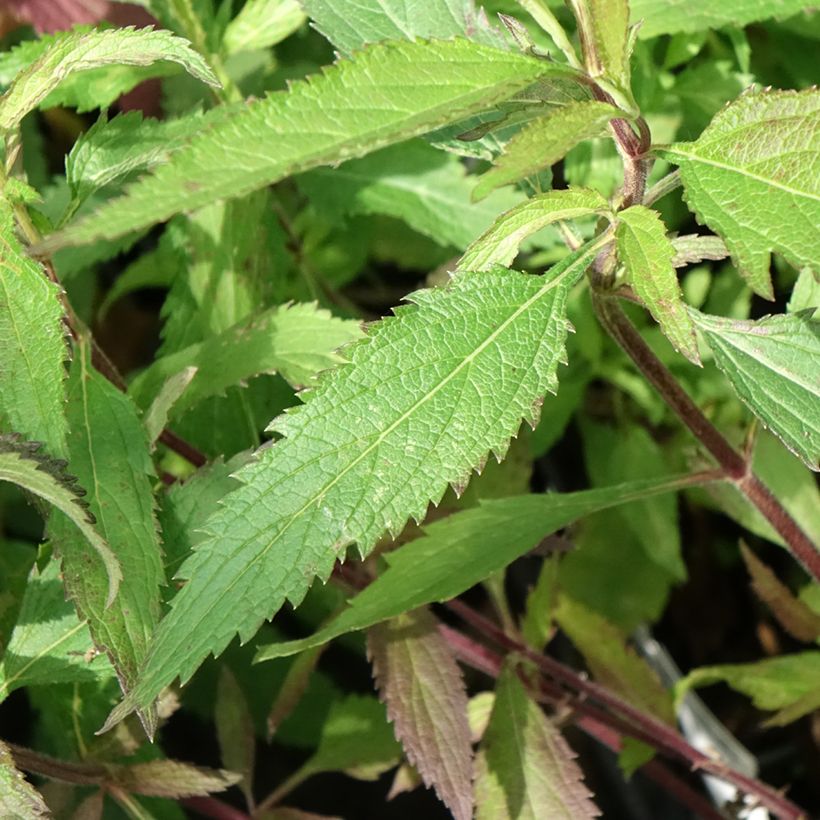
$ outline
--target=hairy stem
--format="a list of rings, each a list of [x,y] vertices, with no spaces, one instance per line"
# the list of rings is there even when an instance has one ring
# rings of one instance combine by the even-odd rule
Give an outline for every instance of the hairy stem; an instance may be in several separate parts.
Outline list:
[[[726,478],[732,482],[760,512],[783,539],[794,556],[815,580],[820,581],[820,551],[780,502],[752,471],[750,462],[733,447],[697,406],[666,367],[657,357],[625,314],[614,297],[598,294],[593,298],[596,309],[603,324],[613,338],[627,354],[672,410],[721,467]]]

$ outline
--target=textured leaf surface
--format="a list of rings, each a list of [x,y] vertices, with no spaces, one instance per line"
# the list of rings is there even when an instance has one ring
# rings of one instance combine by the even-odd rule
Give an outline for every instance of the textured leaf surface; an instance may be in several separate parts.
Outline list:
[[[88,558],[88,549],[62,527],[60,521],[52,520],[50,530],[61,551],[66,589],[81,613],[87,618],[96,642],[109,653],[124,692],[132,686],[140,668],[151,636],[159,619],[160,587],[164,582],[161,550],[156,526],[151,480],[154,474],[148,447],[148,440],[134,404],[91,367],[88,347],[81,339],[70,374],[68,416],[70,424],[69,447],[71,465],[84,485],[90,488],[89,504],[100,529],[114,550],[123,569],[123,577],[116,600],[106,607],[104,579]]]
[[[6,202],[0,202],[0,351],[0,431],[15,431],[29,439],[45,443],[50,454],[59,457],[65,456],[66,423],[65,418],[65,364],[68,354],[62,321],[63,312],[57,287],[48,281],[42,268],[26,254],[14,233],[14,218]]]
[[[806,8],[805,0],[735,0],[731,3],[716,3],[711,0],[630,0],[632,22],[643,21],[638,35],[644,39],[664,34],[710,30],[730,25],[739,27],[772,17],[785,17],[798,13]]]
[[[240,781],[240,775],[232,772],[206,768],[179,761],[164,759],[132,764],[134,765],[112,767],[111,778],[116,784],[130,793],[175,799],[208,794],[225,790]]]
[[[249,104],[227,121],[203,133],[160,168],[128,189],[126,195],[111,202],[48,244],[86,243],[102,237],[115,237],[222,198],[239,196],[264,187],[292,173],[362,155],[395,142],[416,136],[491,106],[541,77],[567,75],[566,68],[462,40],[380,44],[325,70],[324,74],[293,84],[288,92],[281,92]]]
[[[703,667],[690,672],[676,687],[676,697],[680,697],[691,688],[709,685],[721,681],[751,698],[755,707],[764,710],[786,710],[802,702],[808,705],[804,711],[796,710],[790,715],[793,720],[816,708],[819,700],[818,683],[820,679],[820,651],[808,651],[800,653],[779,656],[748,664],[732,664]]]
[[[114,673],[106,658],[95,653],[93,643],[86,623],[79,620],[72,604],[66,600],[61,578],[59,560],[52,558],[41,572],[36,566],[32,568],[17,622],[0,661],[0,702],[11,692],[21,687],[96,680],[109,677]]]
[[[508,664],[497,681],[495,703],[476,761],[475,803],[477,820],[539,820],[543,818],[564,818],[568,820],[583,820],[600,816],[583,781],[583,775],[575,760],[575,755],[558,730],[547,718],[537,704],[530,700],[513,666]]]
[[[563,630],[582,654],[595,679],[622,696],[627,700],[670,725],[675,725],[675,715],[671,693],[666,691],[648,663],[627,646],[625,636],[605,619],[566,596],[562,596],[553,614]]]
[[[451,515],[424,528],[426,535],[384,555],[388,568],[377,579],[350,601],[350,607],[315,634],[304,639],[272,644],[260,648],[256,661],[293,654],[318,645],[347,632],[365,628],[425,604],[449,600],[490,576],[533,548],[546,536],[584,516],[608,507],[654,494],[672,491],[681,485],[676,479],[636,482],[608,488],[568,494],[529,495],[482,502],[479,507]]]
[[[820,371],[817,364],[820,359],[820,324],[805,314],[776,315],[756,321],[740,321],[711,316],[690,310],[694,322],[704,335],[715,357],[716,362],[745,404],[797,455],[813,470],[817,471],[820,460]]]
[[[39,445],[21,441],[15,436],[0,436],[0,481],[11,482],[44,500],[64,514],[66,530],[74,538],[78,529],[90,550],[96,552],[98,559],[91,559],[95,564],[101,561],[100,567],[104,580],[105,601],[109,604],[117,593],[122,576],[122,571],[119,561],[107,543],[83,499],[85,490],[77,486],[75,478],[64,473],[65,463],[52,460],[37,453]]]
[[[691,361],[700,363],[693,323],[686,310],[673,264],[676,251],[666,235],[665,227],[658,213],[643,206],[637,205],[619,212],[616,233],[616,241],[619,260],[626,267],[627,279],[661,327],[663,331],[674,347]]]
[[[752,580],[752,586],[758,596],[769,608],[784,630],[798,640],[808,642],[820,640],[820,614],[816,613],[802,600],[794,595],[787,586],[780,581],[772,570],[758,558],[745,544],[741,543],[741,553]]]
[[[471,195],[474,179],[466,174],[465,166],[453,155],[436,150],[419,139],[393,146],[361,159],[348,162],[335,169],[318,169],[300,178],[299,183],[317,207],[333,214],[350,213],[381,213],[401,219],[417,231],[434,239],[441,244],[463,249],[491,225],[498,213],[513,207],[522,197],[511,191],[496,192],[481,203],[471,202]]]
[[[228,54],[268,48],[283,40],[298,29],[306,19],[305,14],[298,0],[249,0],[226,28],[222,43],[224,48]]]
[[[389,719],[410,763],[416,767],[428,787],[432,787],[457,820],[469,820],[472,816],[472,758],[471,735],[467,716],[468,702],[463,677],[448,645],[439,633],[437,620],[424,608],[371,628],[368,637],[368,650],[380,696],[386,705]]]
[[[579,24],[579,30],[587,68],[591,76],[608,78],[616,82],[621,89],[629,89],[629,56],[627,52],[629,14],[630,5],[628,0],[570,0]]]
[[[473,0],[427,0],[422,4],[400,0],[302,0],[302,4],[316,28],[342,52],[349,54],[369,44],[389,40],[425,38],[446,38],[462,36],[481,43],[499,48],[509,48],[509,42],[502,32],[490,25],[483,9],[477,9]]]
[[[369,336],[346,351],[352,364],[328,372],[316,390],[305,394],[306,403],[275,420],[270,429],[285,438],[258,453],[256,461],[238,473],[244,484],[204,525],[211,538],[200,545],[179,572],[190,580],[174,600],[173,610],[161,625],[139,691],[123,709],[152,696],[177,675],[186,681],[209,652],[220,653],[237,631],[245,641],[288,600],[299,603],[315,575],[326,580],[334,563],[354,541],[365,556],[384,532],[399,533],[409,518],[423,519],[430,501],[439,502],[449,483],[463,488],[490,451],[502,454],[524,417],[534,423],[543,394],[557,387],[556,369],[563,358],[567,323],[564,313],[567,294],[596,253],[600,243],[591,243],[565,259],[542,278],[506,271],[458,274],[446,288],[415,292],[408,298],[414,305],[398,309],[396,316],[373,325]]]
[[[160,391],[166,380],[190,367],[197,367],[197,372],[171,410],[171,416],[178,416],[207,397],[221,394],[228,388],[261,373],[280,372],[290,383],[301,386],[308,383],[313,375],[344,360],[335,350],[363,335],[358,322],[339,319],[312,303],[274,308],[256,315],[234,327],[205,341],[159,359],[136,378],[128,391],[139,407],[147,408]]]
[[[28,112],[34,109],[72,73],[114,64],[123,65],[149,65],[158,61],[171,61],[183,66],[192,75],[213,86],[219,85],[213,73],[198,53],[194,51],[186,41],[164,30],[123,28],[100,31],[64,33],[56,36],[45,51],[30,65],[18,74],[8,91],[0,100],[0,129],[10,129],[16,126]]]
[[[700,221],[723,237],[739,269],[755,292],[770,299],[773,295],[769,272],[770,252],[777,251],[796,267],[817,267],[820,256],[820,90],[810,89],[804,91],[766,91],[746,94],[718,113],[696,142],[674,144],[658,153],[679,166],[687,200]]]
[[[597,192],[579,188],[572,188],[565,190],[556,190],[535,196],[498,217],[490,229],[472,243],[458,262],[458,270],[485,270],[497,264],[508,266],[513,262],[523,241],[546,226],[560,220],[573,219],[592,213],[609,214],[610,206],[606,199]]]
[[[14,819],[20,818],[34,820],[38,818],[49,818],[51,814],[42,797],[17,768],[8,746],[0,740],[0,811],[3,817]]]
[[[484,174],[475,188],[473,195],[477,201],[499,186],[511,183],[549,167],[564,157],[569,150],[581,141],[604,134],[608,120],[619,116],[618,110],[609,104],[592,100],[572,103],[532,122],[521,130],[508,144],[504,153],[497,160],[495,166]]]

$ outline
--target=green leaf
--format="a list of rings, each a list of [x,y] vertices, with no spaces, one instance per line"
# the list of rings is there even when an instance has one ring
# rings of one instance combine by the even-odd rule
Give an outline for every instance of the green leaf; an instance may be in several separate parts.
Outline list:
[[[396,316],[373,325],[368,337],[346,349],[351,364],[328,372],[315,390],[301,394],[307,403],[274,420],[269,429],[284,437],[272,447],[260,449],[256,460],[238,474],[243,484],[204,525],[211,538],[198,546],[179,574],[190,580],[175,598],[172,611],[161,625],[138,693],[121,707],[130,710],[178,675],[186,681],[209,652],[219,654],[237,631],[245,641],[288,600],[298,605],[316,575],[324,581],[347,546],[355,542],[364,557],[386,530],[397,535],[410,517],[423,519],[430,501],[439,502],[449,484],[463,488],[491,450],[501,457],[524,417],[534,425],[544,393],[557,389],[556,367],[563,358],[567,323],[564,312],[567,295],[601,246],[601,241],[584,246],[540,278],[505,270],[458,274],[446,288],[418,291],[407,298],[413,304],[396,310]]]
[[[444,245],[463,249],[491,225],[497,214],[517,204],[522,196],[510,191],[498,192],[480,204],[470,201],[474,179],[467,175],[465,167],[454,155],[438,151],[419,139],[384,149],[365,158],[348,162],[335,169],[318,169],[299,178],[298,183],[319,209],[328,211],[333,215],[348,213],[380,213],[401,219],[414,229]]]
[[[82,499],[86,491],[77,485],[75,478],[65,473],[65,462],[51,459],[38,453],[39,443],[22,442],[17,436],[0,435],[0,481],[8,481],[43,499],[64,514],[65,532],[75,538],[78,530],[87,544],[102,561],[101,571],[104,582],[105,606],[109,606],[117,594],[122,577],[122,570],[117,557],[98,531],[94,517],[89,512],[88,506]],[[97,563],[89,558],[91,564]]]
[[[362,629],[426,604],[445,601],[457,596],[524,555],[550,534],[593,512],[625,502],[676,489],[680,483],[675,479],[643,481],[596,490],[565,494],[529,495],[481,502],[479,507],[460,512],[424,527],[425,536],[385,554],[387,569],[365,589],[349,601],[349,607],[316,633],[304,639],[271,644],[260,648],[255,660],[260,661],[294,654],[319,645],[350,631]]]
[[[804,91],[773,91],[749,92],[719,112],[697,141],[674,144],[657,152],[664,158],[679,165],[687,201],[701,222],[723,237],[740,272],[757,293],[771,300],[773,293],[769,272],[770,252],[777,251],[796,267],[816,266],[820,253],[820,129],[820,90],[810,89]]]
[[[229,667],[221,666],[215,703],[214,716],[222,763],[225,768],[241,776],[240,784],[249,806],[253,804],[253,786],[255,755],[255,738],[253,722],[244,693]]]
[[[477,9],[473,0],[426,0],[423,12],[403,0],[300,0],[317,29],[343,53],[348,55],[371,43],[401,39],[466,37],[477,42],[498,48],[509,48],[509,42],[501,31],[491,26],[483,9]]]
[[[28,542],[0,537],[0,647],[6,647],[16,622],[26,587],[28,577],[36,556],[35,546]]]
[[[292,384],[304,386],[317,373],[345,360],[335,352],[340,347],[362,336],[359,323],[351,320],[340,320],[312,303],[277,307],[256,315],[223,333],[213,336],[205,341],[159,359],[136,378],[128,391],[138,407],[147,408],[170,378],[192,367],[197,369],[187,388],[171,408],[171,416],[178,416],[207,397],[221,394],[230,386],[239,384],[255,375],[279,371]]]
[[[477,820],[536,820],[540,818],[584,820],[601,816],[583,782],[583,774],[575,761],[575,755],[559,731],[546,717],[539,706],[530,699],[512,664],[507,664],[497,682],[495,704],[476,759],[475,801]]]
[[[34,820],[51,817],[51,813],[40,794],[25,778],[17,768],[8,746],[0,739],[0,811],[2,815],[13,820]]]
[[[666,235],[666,229],[657,212],[637,204],[619,213],[616,231],[616,243],[619,260],[626,270],[626,280],[635,290],[674,347],[694,363],[700,363],[694,326],[684,304],[679,283],[672,263],[677,252]]]
[[[630,74],[628,44],[629,0],[571,0],[570,4],[576,17],[587,70],[592,77],[601,77],[613,80],[621,91],[628,91]]]
[[[644,39],[677,32],[707,31],[730,25],[740,27],[772,17],[787,17],[803,10],[806,6],[805,0],[735,0],[731,3],[716,3],[711,0],[630,0],[632,22],[642,21],[638,36]]]
[[[342,60],[316,77],[295,83],[288,90],[248,104],[243,110],[199,136],[149,176],[130,187],[126,194],[55,237],[47,243],[51,248],[118,236],[223,198],[239,196],[269,185],[288,175],[365,154],[389,144],[411,138],[491,106],[543,76],[567,76],[567,68],[461,40],[406,43],[389,43],[368,48],[353,60]],[[384,85],[383,77],[390,77],[390,85]]]
[[[533,197],[498,217],[490,229],[472,243],[458,262],[458,270],[485,270],[497,264],[508,266],[513,262],[523,241],[546,226],[560,220],[572,219],[594,213],[608,216],[611,211],[608,201],[594,190],[571,188],[566,190],[554,190]]]
[[[154,513],[154,499],[152,491],[153,465],[150,458],[147,437],[134,404],[91,367],[88,344],[81,338],[70,374],[68,414],[71,432],[69,438],[70,463],[82,482],[94,491],[89,504],[97,519],[99,528],[115,551],[123,569],[123,577],[116,600],[110,606],[106,606],[104,579],[89,562],[87,548],[63,528],[61,521],[52,519],[50,530],[61,551],[66,589],[80,612],[87,618],[96,642],[110,654],[124,692],[132,686],[143,662],[148,643],[159,619],[160,588],[164,581],[162,558]]]
[[[242,777],[238,774],[223,770],[210,769],[175,760],[161,759],[127,765],[109,766],[109,776],[113,784],[129,793],[174,799],[196,796],[203,796],[211,793],[224,791],[231,786],[237,784]]]
[[[86,622],[79,620],[72,604],[66,600],[60,573],[60,562],[53,557],[41,572],[36,565],[32,568],[17,623],[0,660],[0,702],[11,692],[25,686],[49,685],[57,683],[95,680],[111,676],[113,671],[105,656],[96,653]]]
[[[123,28],[101,31],[60,33],[56,35],[39,57],[16,76],[10,88],[0,99],[0,129],[9,130],[17,126],[25,114],[47,101],[48,96],[72,73],[109,65],[129,65],[144,66],[160,61],[172,61],[182,66],[196,78],[213,86],[218,86],[219,82],[201,56],[190,48],[189,43],[165,30]]]
[[[27,255],[14,233],[14,217],[8,205],[0,200],[0,357],[0,431],[15,431],[29,439],[45,443],[49,453],[58,457],[64,456],[67,430],[65,418],[65,362],[68,357],[59,289],[49,281],[40,265]]]
[[[787,306],[788,312],[795,313],[809,308],[818,309],[820,306],[820,274],[814,272],[808,269],[804,269],[800,273],[792,291],[791,297]]]
[[[820,640],[820,614],[816,613],[803,601],[794,595],[789,588],[778,579],[774,572],[753,553],[745,544],[741,542],[741,553],[752,580],[752,587],[760,599],[766,604],[785,631],[798,640],[808,642]]]
[[[470,820],[472,816],[472,752],[470,728],[467,715],[468,701],[462,674],[445,640],[439,633],[437,620],[424,608],[371,628],[368,637],[368,651],[376,684],[397,738],[401,743],[408,761],[416,768],[427,786],[432,787],[457,820]]]
[[[623,633],[599,615],[568,597],[562,594],[553,615],[560,626],[583,656],[595,679],[643,710],[670,725],[675,726],[675,714],[671,693],[665,689],[648,663],[627,646]]]
[[[167,378],[144,414],[143,423],[149,443],[153,446],[166,426],[173,407],[185,392],[198,372],[198,368],[194,366],[189,366],[167,377]]]
[[[591,100],[572,103],[530,123],[511,139],[504,152],[496,161],[495,166],[482,176],[473,193],[474,200],[479,200],[497,187],[511,183],[549,167],[563,158],[572,147],[586,139],[602,135],[609,121],[623,114],[607,103]]]
[[[248,0],[226,28],[222,43],[223,47],[228,55],[246,51],[269,48],[285,39],[301,27],[307,17],[298,0]]]
[[[718,665],[696,669],[691,672],[676,685],[676,698],[680,699],[688,690],[722,681],[734,689],[750,697],[755,707],[762,710],[790,710],[790,719],[794,720],[818,707],[820,695],[820,651],[808,651],[800,653],[769,658],[755,663]],[[805,709],[791,710],[796,704],[805,704]]]
[[[756,321],[731,320],[707,315],[691,309],[690,314],[711,348],[718,366],[725,374],[740,398],[787,447],[804,461],[809,468],[816,471],[820,460],[820,380],[816,369],[820,351],[820,325],[806,313],[772,316]]]
[[[530,647],[540,652],[550,639],[553,631],[552,614],[556,599],[559,562],[554,558],[549,558],[543,561],[535,584],[531,588],[527,595],[524,614],[520,621],[521,635]]]

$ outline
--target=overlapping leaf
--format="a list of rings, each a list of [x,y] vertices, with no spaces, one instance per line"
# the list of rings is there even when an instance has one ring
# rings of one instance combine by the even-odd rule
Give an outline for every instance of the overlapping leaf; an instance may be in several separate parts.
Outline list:
[[[410,763],[414,765],[427,785],[432,787],[457,820],[469,820],[472,816],[472,754],[467,695],[462,675],[452,653],[438,630],[438,622],[427,610],[420,609],[372,629],[368,636],[368,650],[380,695],[386,706],[389,719]]]
[[[511,183],[549,167],[564,157],[569,150],[581,141],[604,134],[608,121],[619,116],[619,111],[607,103],[591,100],[570,104],[534,121],[526,126],[510,141],[501,157],[497,160],[495,166],[484,174],[475,188],[473,196],[477,201],[499,186]]]
[[[810,89],[804,91],[765,91],[746,94],[718,113],[696,142],[676,143],[658,153],[679,166],[687,200],[699,219],[723,237],[741,273],[756,292],[770,299],[773,293],[769,272],[770,252],[777,251],[796,267],[817,267],[820,257],[820,90]]]
[[[244,51],[268,48],[283,40],[299,28],[305,20],[305,14],[298,0],[248,0],[224,31],[223,46],[229,55]]]
[[[15,766],[15,762],[7,745],[0,740],[0,811],[4,817],[13,818],[27,818],[34,820],[41,818],[49,818],[51,814],[42,797]]]
[[[204,525],[211,538],[198,546],[179,573],[190,580],[174,599],[172,612],[162,622],[138,689],[116,714],[148,701],[177,675],[186,681],[209,652],[220,653],[237,631],[245,641],[288,600],[299,603],[315,575],[326,580],[334,563],[353,542],[365,556],[384,532],[398,533],[409,518],[423,519],[430,501],[438,502],[449,484],[463,488],[490,451],[501,455],[524,418],[534,423],[544,393],[557,388],[557,368],[563,357],[567,322],[564,313],[567,294],[598,250],[599,240],[570,255],[542,278],[504,270],[458,274],[446,288],[416,292],[408,298],[414,305],[398,309],[395,316],[372,326],[369,337],[346,350],[352,364],[328,372],[317,389],[304,395],[307,402],[276,420],[270,428],[284,437],[238,474],[244,483]]]
[[[820,324],[807,313],[776,315],[756,321],[745,321],[725,319],[690,310],[695,324],[704,335],[714,354],[716,363],[725,374],[741,399],[781,440],[813,470],[817,470],[820,462],[820,372],[816,364],[820,359]]]
[[[567,68],[462,40],[446,41],[389,43],[371,47],[352,60],[343,60],[317,77],[292,84],[291,89],[251,103],[228,120],[197,137],[166,164],[131,187],[125,196],[113,201],[47,243],[50,247],[118,236],[219,199],[239,196],[266,186],[290,174],[358,156],[436,128],[492,106],[541,77],[568,75]]]
[[[592,77],[605,77],[615,82],[620,89],[629,90],[629,56],[627,48],[628,38],[629,4],[626,0],[571,0],[571,5],[578,21],[580,38],[583,46],[587,69]]]
[[[495,703],[476,761],[475,799],[477,820],[539,820],[546,817],[567,820],[587,820],[601,815],[583,781],[583,774],[575,761],[575,755],[559,731],[546,717],[539,706],[530,699],[514,668],[510,663],[503,671],[497,682]]]
[[[75,31],[56,35],[37,58],[16,76],[10,88],[0,100],[0,129],[10,129],[18,125],[24,116],[46,100],[65,78],[74,73],[109,65],[149,65],[158,61],[170,61],[180,64],[195,77],[213,86],[219,85],[216,77],[200,55],[184,40],[164,30],[123,28],[100,31]]]

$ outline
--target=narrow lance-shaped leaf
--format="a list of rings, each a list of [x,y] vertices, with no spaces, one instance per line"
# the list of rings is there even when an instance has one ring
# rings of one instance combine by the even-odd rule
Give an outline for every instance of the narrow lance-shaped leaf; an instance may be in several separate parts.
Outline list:
[[[658,213],[637,204],[619,213],[616,231],[616,242],[619,259],[626,269],[626,279],[645,304],[675,348],[695,364],[700,362],[693,323],[686,310],[673,264],[676,251],[666,235],[665,227]]]
[[[575,755],[559,731],[547,718],[539,706],[531,700],[517,674],[515,667],[511,663],[506,665],[497,682],[495,702],[476,760],[475,802],[477,820],[539,820],[543,818],[574,820],[585,820],[601,816],[582,780],[583,774],[575,761]]]
[[[63,324],[63,311],[57,286],[48,281],[43,270],[24,250],[14,233],[14,216],[6,201],[0,201],[0,351],[0,432],[16,432],[31,440],[43,442],[51,455],[64,458],[67,427],[65,419],[65,365],[68,355]]]
[[[679,32],[709,31],[727,26],[740,27],[772,17],[784,18],[798,13],[807,7],[805,0],[734,0],[730,3],[717,3],[712,0],[630,0],[631,22],[642,22],[637,34],[643,39]]]
[[[368,637],[368,650],[380,695],[386,706],[389,719],[410,763],[419,771],[426,785],[432,787],[457,820],[469,820],[472,816],[472,754],[470,729],[468,721],[468,700],[461,672],[447,644],[438,631],[438,622],[426,609],[419,609],[370,630]]]
[[[342,60],[318,76],[292,84],[290,89],[251,103],[229,119],[197,137],[152,174],[129,188],[126,194],[45,243],[51,248],[118,236],[219,199],[239,196],[272,184],[287,175],[358,156],[426,132],[492,106],[541,77],[571,75],[567,68],[462,40],[406,43],[389,43],[371,47],[352,60]]]
[[[350,54],[372,43],[401,39],[466,37],[474,41],[499,48],[509,48],[509,41],[500,30],[491,25],[484,10],[476,7],[474,0],[426,0],[421,13],[419,8],[402,0],[300,0],[317,29],[344,54]]]
[[[604,134],[608,121],[623,114],[607,103],[591,100],[572,103],[532,122],[511,140],[493,167],[482,176],[473,193],[474,199],[479,200],[497,187],[514,182],[549,167],[563,158],[570,149],[583,140]]]
[[[56,37],[48,48],[38,59],[19,74],[0,101],[0,129],[13,129],[28,112],[37,107],[70,74],[107,65],[149,65],[158,61],[170,61],[180,64],[195,77],[213,86],[219,86],[218,80],[200,55],[184,40],[164,30],[123,28],[100,31],[66,33]]]
[[[820,358],[820,323],[811,318],[810,313],[776,315],[756,321],[731,320],[704,314],[690,309],[694,322],[704,335],[715,356],[716,363],[725,374],[741,399],[786,446],[803,460],[810,469],[817,471],[820,460],[820,369],[816,366]]]
[[[160,587],[164,582],[161,551],[154,514],[154,501],[151,484],[153,473],[146,434],[133,403],[91,367],[89,347],[80,339],[69,379],[70,463],[86,486],[94,488],[94,494],[89,500],[101,531],[115,550],[123,569],[123,578],[116,601],[106,608],[103,580],[88,559],[88,550],[63,528],[61,520],[52,519],[49,532],[61,551],[66,589],[80,612],[87,618],[96,643],[107,651],[117,672],[123,690],[128,691],[135,681],[144,658],[148,643],[159,619]],[[141,716],[150,732],[152,718],[147,705]]]
[[[629,91],[629,56],[627,48],[628,40],[629,5],[628,0],[570,0],[570,4],[576,16],[587,69],[592,77],[603,77],[614,81],[620,89]]]
[[[221,760],[226,769],[241,776],[240,785],[249,806],[253,804],[253,778],[255,754],[255,739],[253,723],[245,696],[229,667],[225,665],[220,669],[214,713],[214,718],[221,755]]]
[[[0,481],[8,481],[43,499],[65,515],[66,532],[75,538],[78,530],[89,547],[97,554],[104,581],[104,600],[107,607],[113,600],[123,577],[119,561],[99,532],[84,500],[85,490],[78,486],[75,478],[65,473],[65,462],[53,460],[38,453],[39,443],[24,442],[15,436],[0,436]]]
[[[109,766],[109,778],[112,783],[130,793],[177,799],[194,796],[200,796],[223,791],[235,784],[242,778],[239,774],[224,770],[211,769],[175,760],[164,759],[125,765]]]
[[[223,47],[228,54],[268,48],[283,40],[298,29],[305,22],[306,16],[298,0],[250,0],[244,4],[234,19],[228,24],[222,41]]]
[[[88,682],[113,677],[113,671],[105,656],[96,652],[87,624],[79,619],[71,602],[67,601],[61,578],[60,561],[53,557],[40,572],[36,564],[31,570],[18,619],[9,641],[0,659],[0,702],[14,690],[28,686],[47,686],[59,683]]]
[[[777,251],[796,267],[817,267],[820,256],[820,90],[809,89],[804,91],[773,91],[749,92],[719,112],[696,142],[676,143],[658,152],[663,158],[679,165],[686,199],[700,221],[722,236],[741,273],[756,292],[767,298],[773,297],[769,268],[770,252]]]
[[[315,576],[325,580],[348,545],[355,543],[364,557],[386,530],[397,535],[409,518],[422,519],[430,501],[439,502],[449,484],[463,488],[490,451],[502,454],[524,417],[534,424],[544,393],[557,387],[556,370],[564,355],[566,296],[603,243],[600,239],[571,254],[542,278],[505,270],[455,275],[448,287],[416,292],[407,298],[413,305],[397,309],[396,316],[372,325],[369,336],[345,350],[352,364],[327,372],[315,390],[301,394],[307,401],[274,421],[270,429],[284,437],[272,447],[260,449],[256,460],[237,474],[245,485],[227,496],[226,503],[203,525],[210,538],[198,546],[179,573],[190,580],[174,599],[172,611],[161,624],[139,687],[116,711],[118,717],[149,700],[177,675],[185,682],[209,652],[219,654],[237,632],[245,641],[288,600],[298,605]]]
[[[7,745],[0,739],[0,811],[4,817],[13,818],[27,818],[34,820],[41,818],[49,818],[51,814],[41,795],[16,767],[14,760]]]
[[[180,415],[206,397],[223,393],[227,387],[241,383],[255,375],[279,371],[288,381],[299,386],[306,385],[314,374],[344,361],[335,350],[363,335],[358,322],[339,319],[313,303],[276,307],[257,315],[210,339],[159,359],[134,380],[128,391],[139,407],[146,409],[168,378],[193,366],[198,370],[172,409],[172,415]]]
[[[523,241],[549,224],[562,220],[572,219],[594,213],[609,214],[611,209],[606,199],[596,191],[579,188],[571,188],[564,190],[554,190],[533,197],[498,217],[492,227],[470,245],[458,263],[458,270],[485,270],[497,264],[508,266],[513,262]]]
[[[612,506],[680,489],[690,479],[669,478],[641,481],[577,493],[529,495],[482,502],[479,507],[451,515],[424,528],[426,535],[384,555],[388,568],[372,583],[349,602],[350,606],[316,633],[304,639],[271,644],[260,648],[255,660],[260,661],[293,654],[322,644],[349,631],[362,629],[423,605],[453,598],[497,572],[538,545],[542,539],[582,517]]]

